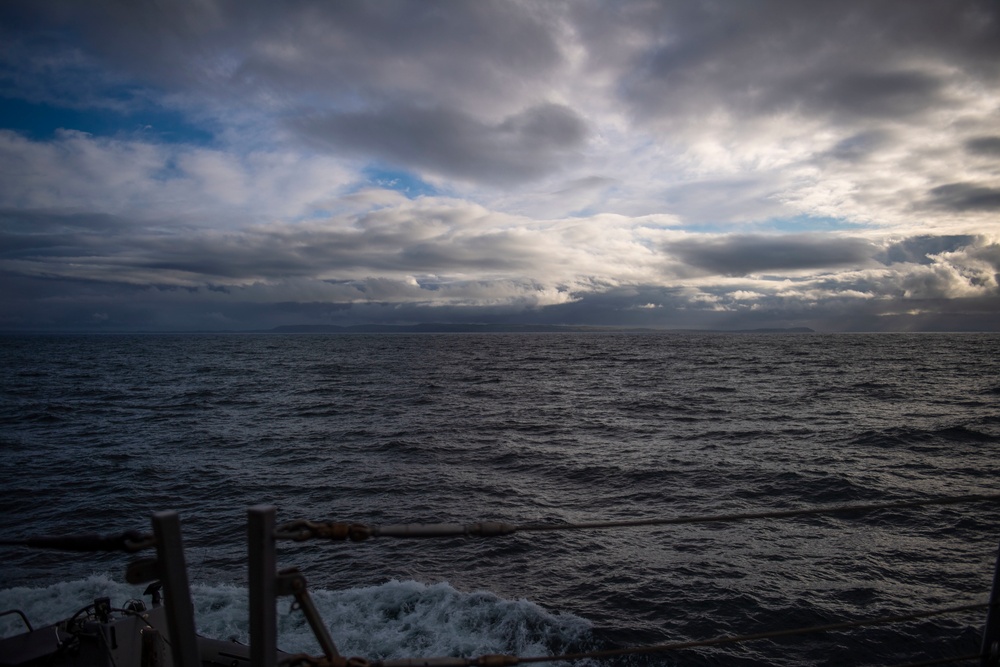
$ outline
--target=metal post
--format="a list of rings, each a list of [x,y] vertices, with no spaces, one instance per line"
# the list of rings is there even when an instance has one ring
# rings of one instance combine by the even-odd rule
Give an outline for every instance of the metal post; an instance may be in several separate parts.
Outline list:
[[[276,559],[274,533],[276,511],[274,506],[258,505],[248,509],[249,617],[251,667],[275,667],[277,652],[276,580]]]
[[[305,616],[327,659],[331,661],[340,656],[332,639],[318,611],[309,594],[305,577],[300,573],[298,569],[293,567],[280,571],[277,580],[277,594],[282,595],[293,595],[299,608]]]
[[[166,610],[174,667],[199,667],[200,659],[195,630],[193,605],[191,598],[181,536],[179,515],[173,511],[156,512],[151,519],[157,543],[157,552],[159,573],[164,585]]]
[[[1000,548],[998,553],[989,601],[989,605],[983,632],[983,639],[981,649],[980,667],[995,667],[1000,664]]]

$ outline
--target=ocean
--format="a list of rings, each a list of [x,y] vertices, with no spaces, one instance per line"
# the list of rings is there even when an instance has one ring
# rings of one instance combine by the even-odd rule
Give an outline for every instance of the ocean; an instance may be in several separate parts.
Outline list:
[[[278,519],[340,520],[370,524],[501,521],[519,523],[647,519],[998,493],[1000,482],[1000,334],[853,334],[537,333],[329,335],[228,334],[0,336],[0,538],[150,529],[150,514],[167,509],[180,512],[199,631],[212,637],[247,639],[245,509],[264,502],[278,507]],[[341,654],[372,658],[505,653],[547,655],[768,631],[987,601],[1000,534],[1000,504],[982,503],[788,519],[412,541],[381,538],[358,543],[280,542],[278,565],[300,567]],[[975,611],[890,625],[588,663],[595,665],[886,665],[977,652],[985,612]],[[142,591],[123,582],[127,555],[86,556],[1,547],[0,610],[21,607],[36,625],[59,620],[105,593],[118,605]],[[301,614],[289,612],[289,600],[279,602],[281,649],[320,653]],[[0,617],[3,636],[19,631],[17,618]]]

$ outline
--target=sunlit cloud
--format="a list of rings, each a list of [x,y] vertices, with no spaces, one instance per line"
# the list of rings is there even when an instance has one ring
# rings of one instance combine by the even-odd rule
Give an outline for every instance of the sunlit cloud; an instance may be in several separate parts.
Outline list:
[[[823,328],[1000,328],[1000,170],[1000,11],[986,1],[930,2],[899,8],[859,1],[817,4],[774,1],[719,7],[707,2],[481,2],[442,6],[435,2],[243,4],[184,1],[164,9],[129,3],[14,2],[0,7],[0,119],[0,280],[5,290],[0,327],[14,329],[252,329],[292,323],[528,322],[617,326],[696,327],[809,326]]]

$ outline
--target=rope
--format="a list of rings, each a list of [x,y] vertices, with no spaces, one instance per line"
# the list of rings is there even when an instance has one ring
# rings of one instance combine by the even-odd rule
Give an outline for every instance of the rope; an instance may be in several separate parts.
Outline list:
[[[516,532],[546,532],[551,531],[643,527],[785,518],[848,513],[867,513],[886,510],[1000,501],[1000,493],[994,494],[970,495],[870,504],[845,505],[713,515],[557,524],[531,523],[519,525],[497,522],[484,522],[473,524],[412,524],[368,527],[362,524],[297,520],[284,523],[274,531],[275,539],[305,540],[315,538],[358,541],[374,537],[411,538],[506,535]],[[604,658],[655,653],[690,648],[715,646],[908,621],[944,614],[988,608],[990,604],[978,603],[868,620],[860,620],[735,636],[724,636],[703,640],[675,642],[636,647],[548,656],[521,657],[505,655],[492,655],[473,658],[433,658],[425,659],[368,661],[361,658],[290,656],[282,665],[309,665],[315,667],[506,667],[519,664]],[[31,538],[20,540],[0,539],[0,544],[77,551],[123,551],[131,553],[156,545],[156,537],[136,531],[129,531],[117,536],[104,537],[97,535]],[[922,667],[981,657],[976,654],[915,663],[905,667]]]
[[[870,504],[828,506],[816,508],[804,508],[788,510],[777,510],[743,513],[681,517],[666,519],[631,520],[564,524],[529,524],[519,527],[519,531],[547,531],[567,529],[595,529],[619,527],[655,526],[700,523],[729,522],[758,519],[799,517],[825,514],[866,513],[883,510],[913,508],[922,506],[941,505],[939,506],[979,502],[1000,502],[1000,493],[997,494],[956,496],[952,497]]]
[[[869,626],[903,622],[947,614],[978,610],[988,607],[989,603],[976,603],[870,619],[862,619],[829,624],[740,635],[730,635],[701,640],[681,641],[625,648],[563,654],[555,656],[534,656],[490,655],[468,658],[443,657],[439,658],[378,660],[370,661],[360,658],[341,657],[331,660],[325,658],[301,655],[291,656],[281,664],[290,666],[305,665],[312,667],[504,667],[522,664],[607,658],[649,654],[685,649],[715,646],[833,631]],[[978,658],[980,654],[971,654],[902,667],[915,667]]]
[[[867,513],[884,510],[1000,501],[1000,493],[994,494],[968,495],[872,504],[845,505],[713,515],[701,515],[647,519],[556,524],[542,523],[515,524],[502,522],[483,522],[471,524],[444,523],[440,524],[405,524],[381,526],[370,526],[354,523],[295,520],[281,524],[274,532],[275,538],[302,541],[309,539],[320,539],[361,541],[373,537],[418,538],[453,537],[489,537],[507,535],[517,532],[541,532],[638,527],[649,527],[704,523],[734,522],[761,519],[775,519],[834,514]],[[17,540],[0,539],[0,546],[20,546],[81,552],[120,552],[133,553],[154,546],[156,541],[152,535],[133,530],[114,536],[87,535],[77,536],[35,537]]]
[[[734,522],[761,519],[775,519],[834,514],[867,513],[884,510],[905,509],[926,506],[937,506],[1000,501],[1000,493],[994,494],[968,495],[870,504],[844,505],[712,515],[701,515],[631,520],[554,524],[542,523],[515,524],[499,522],[485,522],[470,524],[443,523],[439,524],[405,524],[381,526],[369,526],[357,523],[325,522],[298,520],[283,523],[274,531],[275,538],[302,541],[309,539],[320,539],[361,541],[373,537],[418,538],[453,537],[490,537],[508,535],[517,532],[540,532],[637,527],[648,527],[703,523]]]

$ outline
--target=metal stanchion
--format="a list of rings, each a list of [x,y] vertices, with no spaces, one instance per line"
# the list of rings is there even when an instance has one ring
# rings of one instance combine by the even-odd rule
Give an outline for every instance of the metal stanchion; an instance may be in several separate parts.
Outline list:
[[[277,650],[276,583],[276,559],[274,533],[276,511],[274,506],[258,505],[248,509],[249,614],[250,646],[251,667],[275,667]]]
[[[173,511],[156,512],[151,519],[157,543],[157,556],[159,573],[166,596],[165,603],[174,667],[199,667],[201,663],[195,630],[194,615],[181,537],[179,515]]]
[[[980,667],[995,667],[1000,664],[1000,548],[997,558],[984,628],[980,662]]]

